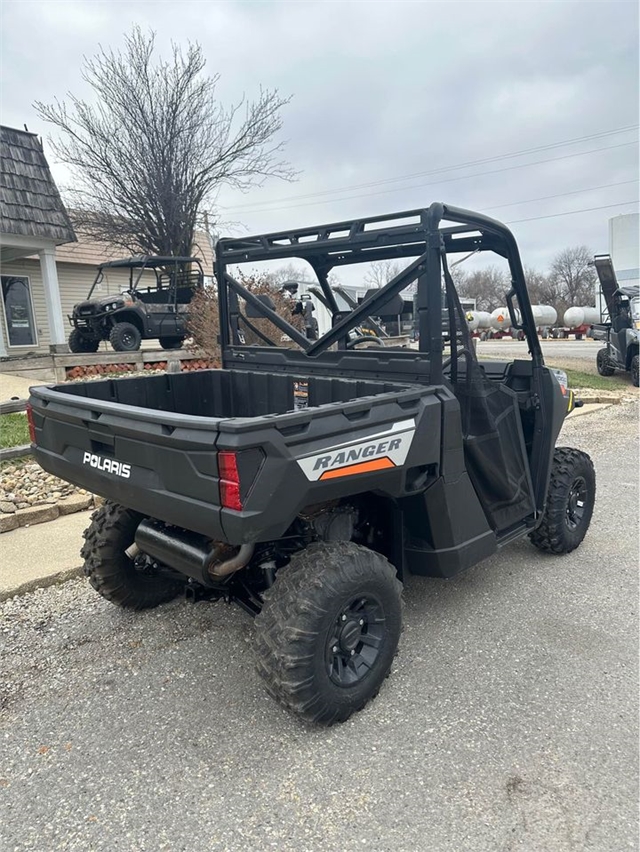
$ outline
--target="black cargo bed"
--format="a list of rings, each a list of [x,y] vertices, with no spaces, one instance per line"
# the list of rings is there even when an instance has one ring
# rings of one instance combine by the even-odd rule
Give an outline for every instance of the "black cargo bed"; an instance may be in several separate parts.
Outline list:
[[[204,370],[197,372],[136,377],[116,380],[111,379],[53,386],[52,390],[60,393],[124,405],[197,417],[228,418],[243,418],[282,414],[291,411],[333,403],[341,403],[360,398],[408,389],[408,385],[378,381],[350,380],[326,377],[299,377],[277,373],[257,373],[229,370]]]
[[[36,435],[36,458],[44,469],[88,490],[156,519],[235,544],[278,538],[303,506],[385,485],[393,495],[403,493],[404,470],[400,467],[341,480],[310,481],[298,461],[306,456],[348,443],[368,441],[414,424],[427,405],[432,413],[427,440],[415,446],[427,463],[439,462],[440,408],[434,389],[386,382],[260,372],[211,370],[189,373],[134,377],[32,388],[30,402]],[[235,511],[220,504],[219,452],[236,453],[242,484],[242,511]]]

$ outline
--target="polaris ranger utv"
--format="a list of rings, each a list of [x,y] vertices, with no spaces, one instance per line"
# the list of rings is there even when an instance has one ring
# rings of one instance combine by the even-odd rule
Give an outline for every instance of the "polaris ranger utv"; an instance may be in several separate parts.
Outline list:
[[[197,288],[203,285],[204,277],[200,259],[193,257],[175,257],[143,256],[108,262],[100,265],[86,300],[75,305],[69,320],[73,327],[67,342],[72,353],[97,352],[101,340],[109,341],[114,350],[126,352],[139,350],[142,339],[158,339],[163,349],[181,348],[186,332],[188,307]],[[92,295],[104,278],[105,271],[110,269],[129,270],[129,286],[119,294],[96,298]]]
[[[192,599],[226,597],[255,615],[257,665],[269,692],[290,710],[307,720],[328,724],[347,719],[377,693],[392,664],[400,635],[402,581],[409,573],[449,579],[525,535],[541,550],[564,555],[581,544],[591,520],[595,493],[594,467],[586,453],[554,444],[574,400],[564,381],[544,365],[516,242],[505,225],[478,214],[434,202],[428,209],[218,242],[216,262],[223,369],[32,388],[30,416],[37,459],[46,470],[107,498],[84,535],[85,572],[96,590],[115,605],[136,609],[158,605],[184,592]],[[448,267],[448,254],[493,251],[509,262],[513,284],[506,297],[513,324],[527,335],[529,359],[478,362]],[[231,276],[234,265],[301,258],[311,265],[334,316],[333,329],[312,342]],[[415,279],[420,349],[364,348],[367,337],[348,337],[369,315],[377,315]],[[366,303],[341,314],[326,277],[333,267],[391,258],[409,264]],[[281,348],[263,334],[264,347],[241,343],[248,308],[265,316],[300,348]],[[447,308],[449,351],[445,353],[442,329],[443,301]]]

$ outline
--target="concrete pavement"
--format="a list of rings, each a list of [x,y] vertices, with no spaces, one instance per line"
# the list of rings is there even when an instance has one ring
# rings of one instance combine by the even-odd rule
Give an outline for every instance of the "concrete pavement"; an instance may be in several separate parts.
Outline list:
[[[0,601],[36,588],[49,586],[80,574],[82,562],[79,552],[83,542],[82,532],[88,527],[92,511],[83,511],[61,517],[52,522],[17,529],[3,534],[0,538]]]
[[[3,373],[0,376],[0,402],[5,402],[14,397],[25,399],[29,397],[29,387],[38,384],[44,384],[44,382],[39,382],[32,379],[26,379],[21,377]]]

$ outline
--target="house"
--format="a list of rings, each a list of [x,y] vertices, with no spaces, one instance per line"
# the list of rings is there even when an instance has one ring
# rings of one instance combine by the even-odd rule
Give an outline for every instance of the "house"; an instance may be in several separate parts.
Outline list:
[[[126,252],[86,238],[78,231],[77,242],[56,247],[55,254],[61,306],[64,325],[65,345],[71,328],[68,318],[75,304],[86,299],[90,288],[96,277],[98,264],[126,257]],[[33,298],[33,310],[35,319],[36,345],[18,347],[9,345],[7,355],[23,357],[30,354],[45,354],[49,352],[50,339],[44,291],[44,284],[37,256],[31,256],[2,265],[2,279],[11,278],[26,279]],[[129,286],[129,270],[108,267],[103,273],[103,278],[94,290],[93,297],[99,297],[119,293]],[[212,277],[213,255],[205,234],[196,234],[193,254],[202,260],[205,277]]]
[[[67,340],[71,328],[68,318],[75,304],[85,299],[96,276],[98,264],[126,257],[125,251],[85,238],[83,234],[74,232],[50,173],[36,135],[3,127],[0,131],[2,144],[2,175],[0,179],[0,227],[2,295],[0,306],[0,357],[18,358],[58,351],[67,351]],[[129,285],[129,271],[122,269],[106,269],[94,292],[97,297],[119,293]],[[212,276],[213,254],[206,234],[198,231],[192,253],[201,259],[206,278]]]
[[[66,346],[66,337],[56,265],[55,252],[58,246],[76,241],[76,236],[48,166],[41,143],[35,134],[0,126],[0,262],[1,288],[0,357],[34,351],[45,352]],[[27,256],[32,256],[28,275],[21,265]]]

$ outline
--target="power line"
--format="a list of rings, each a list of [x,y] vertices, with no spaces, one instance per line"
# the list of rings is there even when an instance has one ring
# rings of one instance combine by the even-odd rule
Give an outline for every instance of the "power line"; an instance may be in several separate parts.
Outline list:
[[[246,214],[268,213],[314,206],[341,203],[347,201],[373,197],[386,194],[427,187],[464,180],[468,180],[489,175],[502,173],[532,166],[555,162],[596,153],[630,146],[638,144],[638,139],[630,142],[564,155],[539,161],[535,161],[476,173],[471,175],[466,175],[418,184],[414,184],[410,187],[405,187],[382,190],[372,193],[360,194],[338,199],[309,202],[265,209],[242,211]],[[231,210],[236,208],[226,208]]]
[[[261,202],[250,202],[245,204],[233,205],[226,209],[233,210],[240,210],[260,206],[334,195],[353,190],[385,185],[390,183],[399,182],[469,167],[476,165],[482,165],[545,150],[551,150],[556,148],[631,131],[638,129],[639,124],[623,127],[562,141],[485,158],[420,172],[354,185],[346,186],[342,188],[279,198]]]
[[[633,204],[639,204],[639,199],[607,205],[606,205],[559,213],[553,214],[548,214],[544,216],[533,217],[505,222],[505,224],[512,224],[565,216],[594,211]]]
[[[536,202],[544,200],[550,200],[571,195],[600,190],[620,186],[627,185],[633,183],[637,183],[639,179],[635,179],[603,185],[575,190],[548,196],[496,205],[489,207],[482,206],[483,210],[488,211],[506,208],[504,207],[516,206],[523,204]]]

